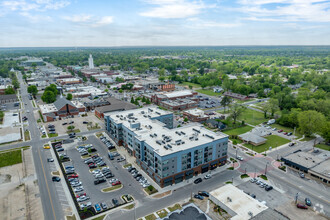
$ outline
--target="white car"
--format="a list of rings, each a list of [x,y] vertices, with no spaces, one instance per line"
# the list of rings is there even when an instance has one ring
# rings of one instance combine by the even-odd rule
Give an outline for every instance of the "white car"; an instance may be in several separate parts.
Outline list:
[[[117,178],[112,178],[114,179],[110,179],[109,182],[109,183],[113,183],[119,181]]]
[[[244,157],[239,156],[237,156],[237,159],[241,161],[245,160],[242,158]]]
[[[74,191],[75,193],[83,191],[85,189],[81,186],[79,187],[74,188]]]
[[[80,202],[84,201],[89,200],[89,197],[87,196],[82,196],[76,199],[78,200],[76,201]]]
[[[149,184],[145,184],[141,186],[144,188],[145,188],[151,185]]]
[[[92,172],[93,174],[97,174],[101,173],[101,170],[99,169],[94,170]]]
[[[204,178],[205,179],[210,179],[212,177],[211,174],[207,174]]]

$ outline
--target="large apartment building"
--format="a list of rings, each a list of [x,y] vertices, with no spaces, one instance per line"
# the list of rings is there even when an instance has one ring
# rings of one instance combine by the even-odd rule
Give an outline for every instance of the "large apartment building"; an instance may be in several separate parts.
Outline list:
[[[197,124],[178,128],[173,128],[173,113],[153,107],[132,110],[121,112],[108,113],[104,115],[106,125],[106,129],[111,138],[119,145],[124,146],[136,159],[137,164],[162,187],[181,182],[185,179],[189,179],[196,175],[203,173],[225,164],[227,159],[228,136],[226,134],[213,132]]]

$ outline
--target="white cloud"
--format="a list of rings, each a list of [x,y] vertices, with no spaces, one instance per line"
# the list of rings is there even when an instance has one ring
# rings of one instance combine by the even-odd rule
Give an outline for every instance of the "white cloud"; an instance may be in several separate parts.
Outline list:
[[[56,10],[68,6],[71,2],[67,0],[34,0],[30,1],[24,0],[5,0],[7,1],[3,1],[0,5],[1,6],[3,10],[16,11],[30,11],[34,10],[37,11]]]
[[[265,21],[286,21],[290,22],[295,21],[320,22],[330,22],[330,2],[326,0],[260,0],[252,1],[246,0],[242,0],[238,2],[243,6],[237,10],[250,15],[246,20]],[[269,4],[279,4],[273,8],[265,7]]]
[[[85,15],[81,14],[83,15],[76,15],[68,16],[64,16],[63,19],[76,23],[82,25],[93,27],[97,27],[107,25],[113,23],[113,16],[108,16],[98,17],[91,15]]]
[[[20,15],[25,17],[29,19],[29,21],[35,23],[39,22],[43,22],[47,21],[48,22],[52,20],[50,16],[36,15],[38,14],[33,15],[28,12],[22,12],[18,14],[20,14]]]
[[[146,17],[163,18],[185,18],[197,15],[201,13],[203,9],[215,7],[214,5],[206,5],[201,1],[192,1],[194,2],[183,0],[147,0],[146,3],[154,5],[154,7],[147,11],[140,13],[139,15]]]

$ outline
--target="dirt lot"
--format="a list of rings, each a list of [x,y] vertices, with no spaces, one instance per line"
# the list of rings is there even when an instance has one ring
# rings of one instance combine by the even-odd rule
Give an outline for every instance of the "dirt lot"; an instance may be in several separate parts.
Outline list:
[[[23,168],[23,163],[13,165],[0,168],[0,207],[1,219],[7,220],[16,219],[43,219],[42,207],[41,202],[39,195],[39,190],[34,174],[34,168],[32,158],[31,150],[25,150],[23,158],[25,162]]]
[[[204,198],[204,200],[195,199],[195,198],[193,199],[196,206],[197,206],[210,217],[213,219],[217,219],[221,220],[226,219],[230,219],[231,217],[230,215],[223,210],[220,210],[216,209],[216,205],[211,201],[206,198]]]
[[[73,117],[75,118],[68,118],[51,122],[44,123],[44,124],[47,129],[49,123],[55,125],[56,132],[57,132],[59,136],[64,135],[66,135],[68,130],[67,127],[71,125],[72,125],[76,128],[74,129],[79,129],[81,133],[82,132],[88,131],[89,125],[87,124],[83,124],[84,121],[91,122],[92,122],[92,124],[93,128],[96,124],[97,123],[99,127],[104,127],[104,121],[97,118],[94,114],[94,113],[89,112],[87,117],[75,116]],[[72,124],[68,124],[72,121],[74,121],[74,123]],[[63,123],[67,123],[66,125],[63,125]]]

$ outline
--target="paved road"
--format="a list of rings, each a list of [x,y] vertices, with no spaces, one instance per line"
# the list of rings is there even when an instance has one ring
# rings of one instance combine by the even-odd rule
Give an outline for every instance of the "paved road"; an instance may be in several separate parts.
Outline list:
[[[27,87],[22,78],[22,74],[18,72],[18,78],[20,82],[21,90],[21,94],[22,102],[26,104],[24,109],[29,110],[28,114],[25,110],[25,114],[28,118],[29,124],[27,128],[30,132],[31,136],[31,141],[12,145],[11,148],[18,146],[30,145],[32,148],[32,152],[39,188],[43,207],[44,217],[46,219],[64,219],[63,212],[59,202],[54,183],[51,180],[51,176],[49,168],[50,167],[45,165],[47,164],[43,149],[43,143],[46,141],[40,139],[40,134],[37,126],[37,122],[34,116],[33,111],[33,107],[31,102],[28,98]],[[4,146],[4,148],[8,148],[8,146]],[[0,148],[3,149],[3,147]]]

